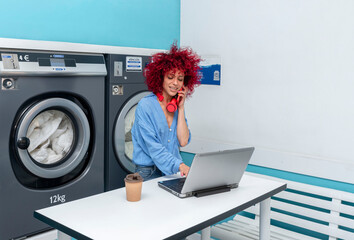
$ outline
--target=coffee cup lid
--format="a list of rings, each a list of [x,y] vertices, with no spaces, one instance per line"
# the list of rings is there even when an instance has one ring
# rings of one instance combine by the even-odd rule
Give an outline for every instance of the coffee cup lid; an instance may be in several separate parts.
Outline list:
[[[142,182],[143,180],[143,179],[140,175],[139,173],[136,173],[132,174],[128,174],[124,180],[125,180],[125,182],[135,183],[136,182]]]

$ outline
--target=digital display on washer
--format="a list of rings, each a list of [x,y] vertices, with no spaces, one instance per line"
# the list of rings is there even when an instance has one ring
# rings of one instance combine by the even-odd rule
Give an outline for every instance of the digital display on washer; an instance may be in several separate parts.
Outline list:
[[[65,64],[64,59],[57,59],[51,58],[50,61],[50,65],[54,67],[65,67]]]
[[[44,66],[61,67],[76,67],[76,61],[73,59],[69,59],[51,58],[38,58],[38,62],[39,66]]]

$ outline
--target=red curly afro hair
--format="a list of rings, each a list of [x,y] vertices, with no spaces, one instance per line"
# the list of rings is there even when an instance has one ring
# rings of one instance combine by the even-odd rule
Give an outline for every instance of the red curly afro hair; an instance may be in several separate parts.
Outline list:
[[[195,86],[199,85],[201,76],[199,72],[200,70],[199,64],[201,60],[201,58],[189,48],[178,48],[177,43],[173,43],[169,52],[163,52],[154,54],[150,59],[149,64],[145,67],[144,74],[146,78],[146,83],[149,90],[155,93],[161,93],[163,89],[162,87],[165,74],[170,71],[176,69],[184,72],[184,84],[189,90],[187,94],[188,97],[193,93]]]

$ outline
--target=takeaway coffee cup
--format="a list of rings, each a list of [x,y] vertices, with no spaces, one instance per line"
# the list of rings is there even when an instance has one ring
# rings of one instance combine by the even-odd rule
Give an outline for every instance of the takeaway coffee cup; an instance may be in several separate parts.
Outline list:
[[[139,201],[141,198],[142,185],[143,179],[138,172],[133,174],[128,174],[125,179],[126,195],[127,200],[132,202]]]

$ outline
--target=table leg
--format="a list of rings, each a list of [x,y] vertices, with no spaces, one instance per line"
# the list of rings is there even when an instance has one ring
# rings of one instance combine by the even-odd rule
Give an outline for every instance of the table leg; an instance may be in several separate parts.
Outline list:
[[[260,240],[269,240],[270,238],[270,203],[271,199],[269,198],[267,198],[260,203]]]
[[[58,230],[58,236],[57,240],[72,240],[71,236],[68,235]]]
[[[203,229],[202,228],[201,235],[201,240],[210,240],[211,231],[210,227],[208,227]]]

